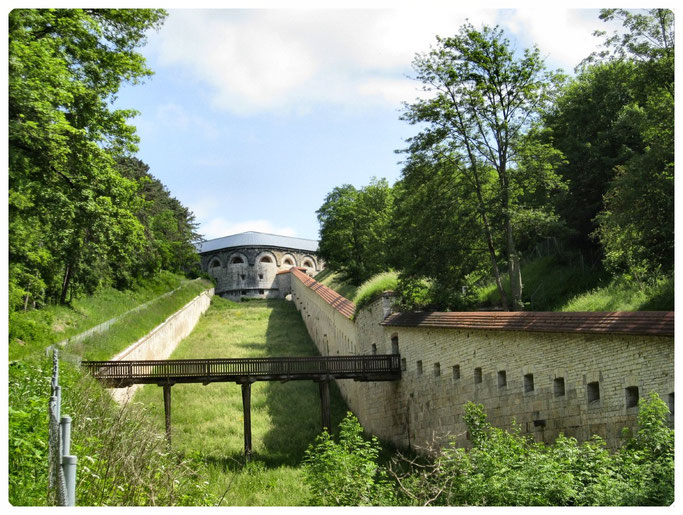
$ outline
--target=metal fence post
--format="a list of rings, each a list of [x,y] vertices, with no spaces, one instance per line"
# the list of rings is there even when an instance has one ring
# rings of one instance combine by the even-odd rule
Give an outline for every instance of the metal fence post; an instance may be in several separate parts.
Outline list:
[[[66,486],[66,506],[75,506],[75,496],[76,474],[77,456],[66,455],[62,457],[62,467],[64,474],[64,478]]]
[[[65,456],[70,454],[71,425],[71,417],[67,415],[61,417],[60,427],[61,431],[62,455]]]

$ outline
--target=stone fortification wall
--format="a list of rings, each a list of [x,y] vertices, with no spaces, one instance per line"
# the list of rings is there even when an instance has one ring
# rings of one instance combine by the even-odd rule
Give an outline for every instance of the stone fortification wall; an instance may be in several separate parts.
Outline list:
[[[619,446],[623,427],[636,428],[637,401],[656,391],[673,409],[674,375],[672,314],[652,315],[636,329],[623,322],[627,315],[598,320],[586,314],[575,315],[565,324],[562,317],[527,314],[531,322],[499,322],[500,316],[490,314],[492,323],[470,322],[450,327],[424,326],[417,322],[402,326],[388,318],[391,298],[386,295],[353,317],[353,309],[301,271],[296,269],[291,275],[292,298],[300,311],[313,340],[322,354],[384,354],[398,351],[402,358],[402,380],[394,382],[364,383],[338,380],[340,389],[349,406],[367,430],[398,445],[419,447],[454,436],[459,445],[467,445],[466,428],[462,420],[464,403],[471,401],[484,404],[490,422],[498,427],[511,428],[513,420],[538,441],[551,442],[561,433],[583,441],[598,433],[612,447]]]
[[[190,334],[201,316],[209,308],[214,289],[212,288],[203,292],[189,302],[146,335],[115,356],[110,360],[157,360],[168,359],[179,342]],[[111,390],[113,397],[121,403],[131,398],[139,385],[135,385],[128,388],[119,388]]]

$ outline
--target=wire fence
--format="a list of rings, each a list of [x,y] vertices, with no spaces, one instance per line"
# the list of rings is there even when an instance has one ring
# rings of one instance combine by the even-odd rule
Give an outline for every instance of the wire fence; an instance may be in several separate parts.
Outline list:
[[[53,349],[53,370],[51,384],[51,395],[48,408],[49,414],[49,433],[48,474],[49,481],[48,504],[55,504],[59,506],[76,506],[75,493],[77,456],[70,455],[71,431],[71,418],[67,415],[61,416],[61,388],[59,384],[59,370],[58,351]]]

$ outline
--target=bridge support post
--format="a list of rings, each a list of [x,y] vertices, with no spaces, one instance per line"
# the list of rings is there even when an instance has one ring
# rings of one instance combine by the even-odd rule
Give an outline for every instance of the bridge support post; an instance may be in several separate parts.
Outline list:
[[[164,404],[165,418],[166,438],[170,447],[171,443],[171,385],[166,383],[163,387],[163,394]]]
[[[246,382],[241,384],[243,407],[244,433],[245,459],[249,460],[251,456],[252,450],[251,427],[251,412],[250,408],[251,390],[251,382]]]
[[[327,430],[329,434],[331,431],[331,420],[330,405],[329,384],[329,380],[324,380],[319,382],[320,395],[321,399],[322,427],[323,431]]]

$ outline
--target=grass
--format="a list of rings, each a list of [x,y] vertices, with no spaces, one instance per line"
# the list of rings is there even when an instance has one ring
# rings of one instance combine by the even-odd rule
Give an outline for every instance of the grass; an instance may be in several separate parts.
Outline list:
[[[222,505],[239,506],[258,506],[306,505],[310,494],[303,483],[300,465],[306,449],[321,430],[320,398],[317,385],[311,381],[257,382],[252,385],[252,461],[245,465],[243,451],[243,413],[240,387],[232,383],[196,384],[178,385],[172,389],[172,446],[182,454],[195,457],[207,465],[209,472],[209,493],[222,501]],[[294,305],[283,300],[257,300],[237,304],[215,296],[210,308],[197,325],[191,335],[180,343],[170,359],[195,358],[309,356],[318,354]],[[155,386],[145,386],[135,396],[134,401],[144,403],[155,416],[160,432],[164,426],[163,399],[161,389]],[[330,389],[333,427],[337,426],[348,410],[336,386],[333,382]]]
[[[64,349],[64,353],[80,356],[85,359],[92,360],[105,360],[109,359],[148,333],[167,318],[177,311],[192,299],[212,285],[207,281],[202,279],[186,282],[169,296],[160,297],[142,310],[127,314],[117,321],[105,332],[93,335],[81,341],[67,344]]]
[[[674,309],[674,282],[673,277],[660,279],[641,288],[634,282],[627,281],[622,278],[612,280],[605,286],[596,288],[588,292],[576,296],[567,302],[560,310],[565,311],[670,311]]]
[[[343,280],[339,274],[329,269],[324,269],[315,276],[314,279],[324,285],[330,288],[346,298],[352,300],[356,295],[359,287]]]
[[[395,290],[397,286],[398,278],[398,274],[394,270],[377,274],[366,281],[358,288],[353,300],[356,305],[356,312],[369,304],[381,295],[384,291]]]
[[[536,311],[561,311],[564,305],[571,299],[578,295],[597,287],[608,276],[601,270],[592,270],[588,267],[568,266],[561,263],[554,257],[543,257],[522,264],[523,300],[527,310]],[[500,306],[500,296],[495,283],[491,282],[476,290],[477,302],[480,307],[493,307]],[[508,276],[503,276],[503,286],[509,296],[510,288]]]
[[[73,299],[70,305],[51,305],[40,309],[21,312],[9,313],[9,359],[15,360],[39,353],[47,347],[91,328],[178,287],[186,281],[183,276],[166,272],[162,272],[153,278],[140,281],[132,290],[122,291],[111,288],[105,288],[92,295]]]

